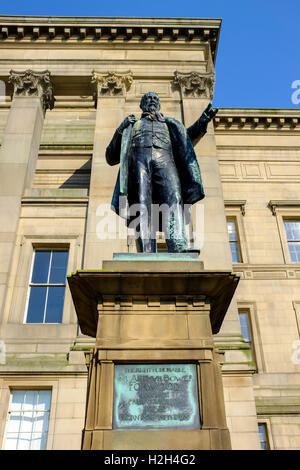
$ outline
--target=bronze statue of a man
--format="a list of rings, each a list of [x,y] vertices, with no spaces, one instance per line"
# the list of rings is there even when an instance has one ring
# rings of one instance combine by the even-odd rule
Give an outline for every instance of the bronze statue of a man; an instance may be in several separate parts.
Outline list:
[[[193,146],[207,132],[207,124],[216,114],[218,110],[209,105],[198,120],[187,129],[178,121],[172,118],[163,116],[160,112],[160,101],[158,95],[153,92],[148,92],[141,99],[140,107],[143,111],[139,120],[133,115],[126,117],[115,133],[106,151],[107,162],[111,165],[120,164],[120,169],[112,200],[112,208],[120,215],[126,218],[128,227],[135,226],[140,252],[156,252],[156,230],[163,228],[169,252],[184,252],[188,251],[185,229],[184,214],[184,205],[191,205],[205,197],[200,170]],[[158,224],[154,222],[154,214],[158,214],[156,207],[159,207],[162,215]]]

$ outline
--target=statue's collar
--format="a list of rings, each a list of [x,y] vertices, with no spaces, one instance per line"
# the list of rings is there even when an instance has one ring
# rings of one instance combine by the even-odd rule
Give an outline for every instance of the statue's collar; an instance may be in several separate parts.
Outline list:
[[[149,112],[143,112],[141,118],[147,118],[154,121],[155,120],[156,120],[160,122],[165,122],[165,118],[164,117],[160,112],[157,111],[153,113]]]

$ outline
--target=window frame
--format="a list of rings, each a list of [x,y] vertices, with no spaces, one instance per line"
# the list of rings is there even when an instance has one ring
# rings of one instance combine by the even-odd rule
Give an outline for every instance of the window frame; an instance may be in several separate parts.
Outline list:
[[[288,202],[282,201],[276,201],[276,205],[273,201],[270,201],[268,205],[271,207],[273,215],[276,219],[279,235],[282,250],[283,258],[283,263],[285,264],[294,266],[299,264],[299,262],[292,261],[291,258],[284,223],[285,220],[300,220],[300,202],[293,206],[289,206]]]
[[[237,305],[238,315],[242,312],[247,312],[249,320],[249,326],[252,339],[251,348],[252,353],[253,361],[256,367],[256,373],[266,373],[266,366],[263,353],[263,347],[259,327],[258,317],[256,303],[254,302],[248,302],[238,301]]]
[[[263,417],[258,416],[258,420],[257,422],[258,426],[260,425],[264,425],[267,432],[266,433],[267,442],[269,447],[267,450],[273,450],[274,448],[273,437],[272,439],[271,424],[270,419],[262,416]],[[259,433],[259,429],[258,427],[258,431]]]
[[[285,239],[287,247],[288,255],[287,257],[286,255],[286,259],[288,259],[289,263],[291,263],[295,264],[300,263],[300,259],[299,261],[292,261],[291,256],[289,244],[290,240],[288,240],[285,226],[285,222],[288,221],[294,222],[296,221],[300,223],[300,215],[299,213],[299,217],[282,216],[282,222],[284,230]],[[300,244],[300,238],[299,240],[299,246]]]
[[[45,449],[35,449],[38,450],[46,450],[47,448],[48,436],[49,431],[50,413],[51,409],[52,391],[51,389],[13,389],[11,390],[10,391],[10,396],[7,414],[6,417],[6,422],[4,439],[3,446],[4,450],[9,450],[5,448],[7,447],[6,446],[8,434],[12,433],[8,433],[8,429],[10,421],[10,416],[13,412],[11,409],[12,400],[14,391],[15,392],[21,392],[21,390],[25,394],[28,392],[38,392],[45,391],[50,392],[50,403],[49,410],[46,411],[48,415],[48,423],[46,443]],[[23,421],[23,416],[24,412],[22,409],[19,413],[20,418],[18,421]],[[29,412],[36,413],[37,411],[33,406],[33,409],[27,412]],[[18,441],[21,433],[19,429],[19,431],[14,434],[18,434]],[[33,431],[31,431],[31,437],[32,438]],[[17,450],[24,450],[22,449],[14,449]],[[29,441],[31,442],[33,440],[32,439]],[[17,413],[16,410],[15,413]]]
[[[55,420],[58,390],[58,382],[55,380],[46,380],[41,382],[36,376],[29,379],[23,376],[14,380],[8,379],[4,379],[2,393],[3,391],[3,398],[7,403],[4,416],[2,430],[0,429],[0,449],[5,450],[6,439],[8,423],[8,415],[11,401],[12,391],[27,390],[29,391],[34,390],[47,390],[51,391],[51,396],[48,431],[46,449],[47,450],[51,450],[53,446],[54,433],[55,427]]]
[[[249,260],[249,256],[248,252],[246,234],[244,224],[244,218],[246,214],[246,210],[245,208],[247,201],[243,200],[225,200],[224,203],[225,209],[226,223],[227,235],[229,240],[227,224],[227,221],[234,220],[236,228],[239,250],[240,258],[240,262],[232,262],[233,265],[248,264]]]
[[[298,300],[291,302],[293,303],[293,307],[295,314],[295,318],[297,326],[298,334],[300,339],[300,300]]]
[[[233,216],[227,216],[226,219],[227,230],[229,243],[230,249],[231,254],[232,264],[238,264],[243,263],[243,258],[241,248],[241,244],[240,240],[239,231],[236,218]],[[228,222],[233,222],[235,227],[236,236],[236,240],[230,240],[229,237],[228,226]],[[234,261],[232,258],[231,244],[236,244],[238,253],[239,261]]]
[[[57,235],[49,236],[25,234],[20,241],[20,249],[16,265],[16,269],[14,285],[14,293],[8,314],[8,322],[20,324],[27,329],[35,330],[40,325],[53,331],[53,327],[61,325],[70,325],[77,324],[77,318],[69,288],[67,287],[65,293],[64,311],[63,312],[62,323],[58,324],[45,323],[43,324],[26,323],[28,298],[29,292],[29,285],[31,278],[33,254],[35,249],[50,249],[63,248],[69,250],[69,257],[68,261],[67,274],[76,271],[76,269],[80,269],[82,257],[82,251],[80,248],[82,245],[82,238],[78,235]],[[15,281],[18,280],[18,285]]]
[[[69,245],[62,246],[61,244],[55,244],[50,247],[46,245],[42,246],[33,246],[33,249],[31,262],[31,266],[28,285],[25,308],[25,313],[23,323],[27,325],[59,325],[63,323],[63,319],[65,307],[66,294],[67,286],[67,276],[64,284],[56,284],[58,283],[50,284],[49,282],[45,283],[32,283],[32,277],[34,266],[36,254],[37,251],[50,251],[51,255],[50,260],[48,272],[48,281],[49,281],[50,268],[52,259],[52,253],[55,251],[68,251],[68,259],[66,271],[66,275],[68,272],[69,261],[70,255],[70,249]],[[61,322],[45,322],[46,311],[48,292],[49,287],[57,287],[65,287],[64,299]],[[47,292],[44,310],[43,322],[27,322],[28,311],[29,305],[30,296],[32,287],[40,287],[38,286],[47,287]]]

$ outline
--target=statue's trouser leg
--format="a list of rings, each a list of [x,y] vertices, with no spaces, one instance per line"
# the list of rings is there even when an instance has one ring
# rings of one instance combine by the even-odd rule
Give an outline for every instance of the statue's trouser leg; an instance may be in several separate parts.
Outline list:
[[[151,147],[142,148],[137,147],[132,153],[129,171],[129,205],[135,208],[134,212],[139,216],[139,223],[136,227],[136,231],[138,235],[138,243],[141,252],[156,252],[156,240],[151,238],[151,215],[152,193],[151,161],[152,151]],[[135,207],[137,203],[140,207]]]
[[[169,252],[183,252],[187,251],[187,243],[185,231],[184,214],[181,191],[181,186],[177,169],[171,151],[167,149],[153,148],[152,155],[152,179],[154,200],[159,202],[162,215],[162,220],[165,237]]]

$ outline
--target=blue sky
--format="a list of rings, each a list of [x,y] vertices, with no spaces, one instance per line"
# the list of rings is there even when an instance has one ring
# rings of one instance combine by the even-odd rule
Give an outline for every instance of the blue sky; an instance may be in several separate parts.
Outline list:
[[[223,18],[216,67],[216,87],[214,105],[221,107],[247,107],[300,109],[300,104],[293,104],[291,97],[294,91],[291,87],[293,82],[300,79],[300,0],[294,0],[187,0],[151,0],[147,2],[140,0],[115,1],[91,0],[84,2],[65,0],[53,0],[49,2],[15,0],[11,3],[5,2],[0,13],[7,15],[85,16],[176,17]]]

